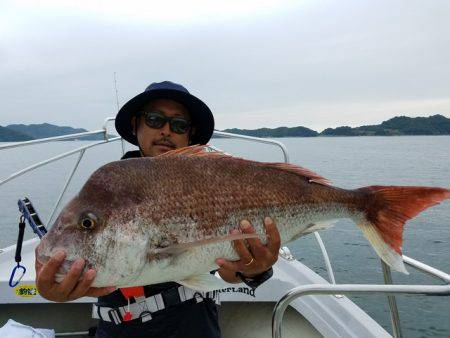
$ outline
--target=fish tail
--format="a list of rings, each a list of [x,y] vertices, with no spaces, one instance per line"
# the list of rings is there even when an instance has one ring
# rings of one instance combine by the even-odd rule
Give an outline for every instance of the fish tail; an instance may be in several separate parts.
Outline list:
[[[412,218],[422,211],[441,202],[446,199],[450,199],[450,190],[441,188],[427,187],[417,187],[413,186],[409,187],[397,186],[370,186],[358,189],[358,191],[363,192],[366,196],[364,203],[364,217],[355,221],[362,230],[377,253],[388,265],[398,271],[408,274],[404,265],[402,255],[402,243],[403,227],[406,221]]]

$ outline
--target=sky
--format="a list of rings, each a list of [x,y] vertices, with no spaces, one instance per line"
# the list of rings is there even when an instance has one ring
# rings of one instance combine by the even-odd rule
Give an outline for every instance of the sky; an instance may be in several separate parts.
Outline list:
[[[397,115],[422,116],[441,114],[450,118],[450,1],[382,0],[373,1],[269,0],[228,0],[102,1],[98,0],[80,1],[54,0],[50,1],[0,0],[0,126],[16,123],[50,123],[94,130],[101,128],[106,117],[116,116],[117,108],[114,78],[116,72],[119,107],[144,90],[150,83],[168,80],[183,84],[192,93],[207,103],[215,115],[216,129],[235,128],[255,129],[262,127],[303,126],[319,131],[329,127],[377,124]]]

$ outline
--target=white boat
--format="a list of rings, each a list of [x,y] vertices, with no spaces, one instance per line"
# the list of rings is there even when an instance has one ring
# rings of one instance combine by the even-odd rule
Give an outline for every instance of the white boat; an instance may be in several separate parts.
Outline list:
[[[335,283],[332,267],[324,245],[318,233],[314,233],[324,260],[329,280],[323,278],[293,257],[287,247],[280,248],[279,261],[275,264],[273,277],[254,291],[243,284],[231,284],[228,288],[220,290],[219,318],[223,337],[395,337],[402,337],[394,294],[450,295],[450,275],[411,258],[403,256],[405,263],[440,280],[443,285],[392,285],[389,267],[381,262],[386,285],[340,284]],[[34,250],[39,242],[39,237],[24,242],[22,247],[21,264],[29,268],[15,287],[10,287],[11,270],[15,263],[16,244],[0,249],[0,327],[10,318],[30,326],[56,329],[57,336],[86,336],[90,333],[89,328],[96,327],[96,320],[91,318],[92,304],[96,299],[87,297],[66,303],[53,303],[41,297],[35,288]],[[0,186],[24,174],[47,164],[78,153],[78,159],[57,199],[49,220],[52,219],[81,160],[87,150],[102,144],[120,141],[120,137],[108,138],[107,127],[112,118],[107,118],[102,129],[95,131],[15,143],[0,146],[1,150],[41,143],[78,138],[88,135],[102,134],[104,139],[41,161],[0,180]],[[387,300],[391,309],[392,335],[360,308],[344,295],[351,293],[373,293],[388,294]],[[271,144],[279,147],[283,154],[285,162],[289,162],[289,155],[285,145],[275,141],[215,131],[215,135],[248,141]],[[216,151],[215,147],[210,147],[210,151]],[[13,283],[18,276],[14,276]]]

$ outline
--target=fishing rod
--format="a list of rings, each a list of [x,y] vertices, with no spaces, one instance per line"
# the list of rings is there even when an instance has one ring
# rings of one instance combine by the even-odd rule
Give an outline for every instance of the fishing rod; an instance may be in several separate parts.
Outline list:
[[[119,111],[120,107],[119,103],[118,94],[117,83],[116,72],[114,72],[114,83],[116,99],[117,111]],[[123,139],[121,139],[122,153],[123,156],[125,153],[125,148]]]

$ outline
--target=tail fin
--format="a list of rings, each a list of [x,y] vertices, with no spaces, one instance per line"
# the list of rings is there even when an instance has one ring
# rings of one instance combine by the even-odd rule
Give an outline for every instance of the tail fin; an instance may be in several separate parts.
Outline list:
[[[402,236],[404,223],[415,216],[422,211],[441,202],[446,199],[450,199],[450,190],[441,188],[423,187],[379,186],[370,186],[358,189],[358,190],[369,194],[365,207],[365,217],[363,220],[359,219],[357,223],[364,233],[380,257],[389,265],[396,270],[407,274],[402,257]]]

